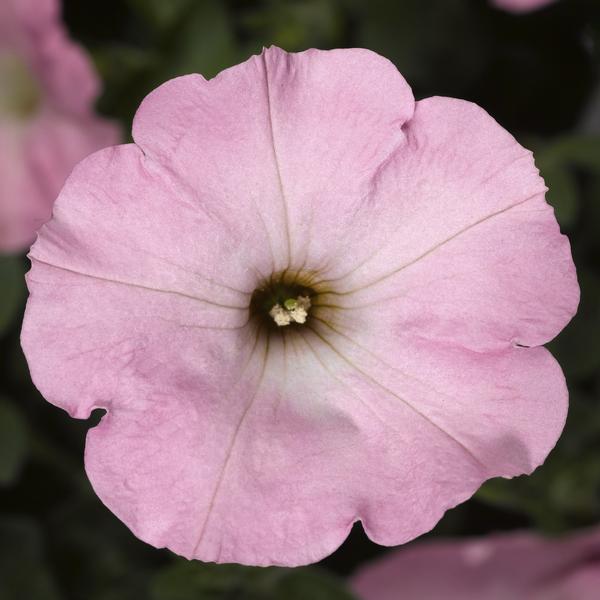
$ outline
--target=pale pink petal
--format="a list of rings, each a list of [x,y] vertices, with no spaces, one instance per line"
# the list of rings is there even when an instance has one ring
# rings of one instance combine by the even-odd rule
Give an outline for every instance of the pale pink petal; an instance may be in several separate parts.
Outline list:
[[[30,41],[32,37],[42,35],[56,24],[59,14],[59,0],[3,0],[0,4],[0,49],[12,48],[27,53],[32,47]]]
[[[352,587],[361,600],[498,600],[591,600],[597,597],[600,568],[599,556],[600,538],[597,529],[565,538],[549,539],[526,533],[514,533],[462,540],[420,543],[394,552],[362,568],[353,578]]]
[[[368,332],[378,323],[401,343],[404,336],[415,336],[463,345],[478,350],[492,350],[518,344],[530,346],[548,342],[566,325],[577,309],[579,292],[568,240],[561,235],[552,210],[543,199],[544,186],[530,154],[480,108],[471,103],[447,98],[431,98],[418,103],[414,117],[406,127],[408,142],[377,176],[371,214],[350,228],[335,265],[345,265],[330,283],[338,289],[326,301],[348,309],[343,312],[355,328]]]
[[[310,353],[287,367],[282,364],[283,350],[270,350],[268,365],[265,343],[247,323],[247,297],[222,282],[225,276],[243,283],[258,275],[244,263],[251,256],[261,268],[260,255],[239,254],[229,240],[241,238],[244,248],[261,247],[268,267],[268,248],[258,240],[241,236],[264,235],[259,225],[226,223],[210,204],[205,205],[132,146],[122,146],[95,154],[78,165],[56,204],[54,218],[43,229],[31,253],[33,268],[27,279],[31,290],[21,341],[30,362],[32,378],[49,401],[84,419],[95,406],[110,410],[101,425],[90,434],[86,458],[87,471],[98,494],[142,539],[203,560],[238,561],[253,564],[297,564],[315,561],[334,550],[346,536],[355,517],[352,497],[347,502],[336,493],[360,456],[342,456],[343,471],[339,473],[336,456],[360,431],[345,413],[333,381],[321,380],[327,373]],[[329,395],[340,405],[324,406],[320,399]],[[331,457],[330,465],[324,464],[323,455]],[[151,221],[139,216],[152,213]]]
[[[362,450],[360,487],[351,493],[357,498],[358,513],[370,538],[386,546],[404,543],[432,528],[446,511],[471,496],[484,481],[495,476],[509,477],[530,472],[543,461],[556,442],[565,422],[567,407],[567,391],[562,373],[557,363],[544,348],[512,348],[491,353],[478,353],[456,346],[444,345],[417,338],[397,337],[381,328],[370,341],[355,331],[324,324],[314,349],[330,366],[347,401],[347,410],[361,402],[369,411],[376,426]],[[348,483],[345,489],[352,490],[354,484]],[[364,416],[356,422],[365,424]]]
[[[210,359],[212,340],[224,340],[210,335],[200,344],[196,338],[193,353],[179,340],[179,348],[204,364],[194,385],[179,385],[179,376],[161,387],[144,377],[144,388],[129,392],[130,401],[112,412],[89,435],[86,452],[86,468],[96,491],[108,506],[143,539],[157,546],[166,546],[187,557],[205,561],[234,562],[256,565],[298,565],[317,561],[339,547],[353,524],[355,498],[347,486],[347,480],[357,478],[356,468],[363,435],[358,426],[344,415],[332,380],[318,379],[328,375],[312,357],[304,356],[294,363],[293,354],[287,354],[287,369],[299,371],[282,382],[285,356],[271,347],[269,352],[260,338],[249,363],[234,362],[234,355],[216,365]],[[206,382],[208,368],[212,368],[215,377]]]
[[[45,200],[50,212],[53,203],[71,170],[82,159],[99,149],[117,144],[122,137],[120,129],[116,124],[110,121],[89,116],[80,117],[48,110],[42,112],[29,126],[26,136],[24,160],[30,171],[30,175],[34,180]]]
[[[24,89],[32,103],[31,111],[16,115],[9,110],[0,114],[0,145],[5,150],[0,157],[0,172],[4,174],[0,200],[0,251],[19,251],[31,243],[39,226],[50,217],[53,203],[61,187],[74,165],[91,152],[120,141],[121,134],[116,125],[95,115],[93,104],[99,92],[99,81],[91,63],[84,51],[69,39],[60,18],[59,3],[55,0],[6,0],[0,4],[0,54],[17,67],[15,71],[31,89]],[[2,85],[11,85],[10,71],[6,75]]]
[[[260,273],[266,273],[270,265],[270,254],[259,219],[240,219],[240,215],[213,201],[213,197],[194,190],[147,157],[134,144],[105,149],[79,163],[54,206],[54,216],[31,251],[32,258],[77,272],[163,290],[169,289],[178,293],[211,300],[216,303],[246,307]]]
[[[92,104],[100,91],[100,83],[88,56],[80,46],[69,39],[60,19],[59,3],[55,0],[3,0],[0,10],[0,50],[14,51],[24,58],[42,86],[46,102],[61,110],[73,113],[90,115],[93,111]]]
[[[84,419],[95,406],[111,408],[111,419],[116,417],[117,408],[147,401],[148,393],[159,393],[149,384],[142,386],[139,380],[163,363],[160,373],[172,379],[174,402],[182,386],[196,392],[207,386],[221,391],[220,379],[237,375],[234,368],[241,343],[235,341],[247,319],[247,296],[210,278],[212,274],[219,279],[224,264],[241,278],[257,276],[243,264],[229,241],[236,234],[230,229],[231,238],[221,230],[219,215],[204,211],[195,198],[186,196],[187,190],[156,169],[134,145],[103,150],[80,163],[66,185],[55,207],[54,218],[43,229],[31,253],[33,268],[28,277],[31,293],[23,333],[23,344],[31,362],[31,375],[48,400]],[[222,336],[211,346],[208,338],[214,327]],[[186,339],[193,339],[194,347],[186,349]],[[260,245],[250,237],[246,244]],[[181,366],[188,359],[190,367]]]
[[[68,38],[63,30],[56,28],[41,40],[32,53],[32,65],[43,83],[47,102],[57,109],[79,115],[93,115],[93,105],[100,91],[100,82],[90,59],[83,49]]]
[[[298,374],[288,380],[289,392],[281,385],[282,351],[266,354],[265,340],[252,341],[252,328],[218,331],[200,325],[206,311],[199,301],[81,276],[36,263],[28,282],[35,290],[29,305],[22,342],[32,365],[32,377],[49,400],[84,418],[94,406],[108,407],[109,413],[89,435],[86,453],[86,468],[97,494],[139,537],[155,545],[168,547],[185,556],[224,562],[236,561],[251,564],[298,564],[316,561],[334,550],[346,536],[354,519],[354,498],[340,494],[347,477],[357,477],[355,466],[359,459],[361,431],[341,412],[340,406],[321,404],[321,399],[339,402],[327,380],[321,381],[323,368],[309,356],[287,366]],[[241,326],[244,315],[233,313],[223,328]],[[223,320],[230,314],[223,309]]]
[[[121,137],[120,129],[111,122],[91,117],[80,118],[44,111],[28,124],[3,124],[0,133],[0,144],[4,149],[0,163],[0,172],[4,174],[2,188],[0,192],[0,251],[16,251],[28,246],[34,241],[36,230],[50,218],[53,203],[71,169],[78,161],[99,148],[117,143]]]
[[[296,260],[319,269],[331,259],[331,240],[346,235],[348,226],[368,201],[374,175],[398,148],[407,142],[402,126],[413,116],[414,102],[411,90],[391,62],[367,50],[344,50],[325,53],[314,51],[298,54],[289,54],[273,49],[263,55],[268,82],[271,128],[284,200],[286,202],[291,252]]]
[[[504,10],[515,13],[524,13],[536,10],[546,6],[555,2],[557,0],[491,0],[492,5]]]
[[[405,139],[401,126],[413,113],[413,100],[410,88],[389,61],[367,50],[308,51],[290,55],[277,48],[271,48],[246,62],[227,70],[208,82],[198,75],[176,79],[161,86],[144,100],[134,120],[133,137],[146,153],[170,168],[193,187],[206,195],[214,195],[232,211],[240,211],[239,219],[247,218],[246,211],[258,212],[264,222],[274,257],[275,270],[311,263],[316,267],[329,258],[328,240],[344,234],[345,227],[369,191],[373,173]]]

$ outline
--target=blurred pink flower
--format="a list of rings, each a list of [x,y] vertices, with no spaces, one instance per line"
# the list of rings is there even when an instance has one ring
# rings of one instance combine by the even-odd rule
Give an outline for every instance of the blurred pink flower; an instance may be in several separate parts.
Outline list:
[[[309,51],[292,55],[273,47],[209,81],[195,74],[167,82],[145,98],[133,122],[134,143],[101,151],[78,164],[57,201],[54,215],[31,250],[30,292],[22,339],[35,383],[49,401],[82,419],[98,406],[109,412],[87,437],[86,468],[97,494],[143,541],[207,561],[294,565],[316,561],[336,549],[358,519],[374,541],[390,545],[404,543],[432,528],[447,509],[469,498],[486,478],[529,473],[545,459],[564,426],[568,395],[560,368],[542,344],[553,338],[575,313],[579,292],[567,238],[561,235],[531,155],[478,106],[458,99],[432,98],[415,103],[409,86],[389,61],[367,50]]]
[[[597,600],[600,594],[600,529],[559,539],[548,539],[528,533],[514,533],[463,540],[419,543],[396,551],[362,568],[353,578],[354,592],[362,600]]]
[[[0,251],[18,251],[30,245],[39,226],[50,218],[53,203],[64,181],[75,164],[91,152],[120,141],[119,132],[114,125],[93,115],[93,103],[99,91],[99,84],[93,68],[83,50],[68,39],[60,19],[58,2],[54,0],[0,0],[0,181]]]
[[[491,0],[492,4],[497,7],[504,10],[515,13],[524,13],[533,11],[539,9],[555,2],[557,0]]]

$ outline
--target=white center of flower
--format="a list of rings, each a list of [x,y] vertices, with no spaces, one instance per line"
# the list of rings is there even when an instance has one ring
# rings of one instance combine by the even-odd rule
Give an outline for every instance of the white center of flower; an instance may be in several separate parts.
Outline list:
[[[278,326],[286,326],[292,323],[297,323],[302,324],[306,322],[308,314],[308,310],[311,305],[310,298],[306,296],[298,296],[296,299],[290,298],[284,301],[282,305],[278,303],[273,306],[269,312],[269,314]]]
[[[4,115],[11,117],[24,118],[34,112],[40,100],[40,89],[28,66],[20,57],[13,53],[0,52],[0,117]]]

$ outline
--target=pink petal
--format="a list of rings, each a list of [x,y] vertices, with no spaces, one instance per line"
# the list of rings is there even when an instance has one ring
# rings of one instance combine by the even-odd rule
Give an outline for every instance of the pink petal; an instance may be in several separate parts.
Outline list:
[[[84,116],[93,114],[94,103],[100,93],[101,85],[94,67],[85,50],[68,38],[62,28],[56,27],[39,39],[31,54],[31,63],[44,87],[47,102],[52,106],[60,110]]]
[[[588,565],[583,564],[577,568],[569,568],[570,565],[567,566],[567,573],[557,582],[555,578],[549,577],[548,583],[534,596],[533,600],[597,600],[598,594],[600,587],[600,565],[598,561],[598,553],[600,549],[600,544],[597,543]]]
[[[261,224],[240,218],[241,212],[229,212],[227,206],[215,203],[210,195],[196,192],[183,181],[149,159],[134,144],[101,150],[79,164],[68,181],[55,205],[54,216],[30,254],[33,258],[74,271],[79,271],[105,279],[116,279],[128,283],[211,299],[215,303],[246,306],[258,275],[266,272],[270,265],[270,256]]]
[[[472,598],[479,600],[589,600],[596,598],[600,579],[600,564],[596,564],[600,547],[600,537],[597,529],[565,538],[552,540],[525,533],[494,535],[477,539],[420,543],[395,552],[361,569],[353,578],[353,589],[361,600],[427,600],[464,600]]]
[[[353,496],[342,493],[358,459],[361,435],[357,427],[343,415],[330,382],[322,381],[317,392],[314,380],[322,375],[322,367],[308,356],[295,366],[301,368],[297,376],[289,378],[285,390],[277,380],[284,363],[260,341],[248,364],[233,361],[233,356],[219,364],[210,363],[215,379],[206,383],[204,373],[193,387],[180,385],[172,378],[162,389],[152,385],[136,393],[145,397],[131,401],[105,418],[100,426],[90,432],[86,452],[86,468],[95,489],[105,503],[143,539],[157,546],[166,546],[186,557],[218,562],[239,562],[256,565],[296,565],[314,562],[336,549],[347,535],[354,519]],[[206,362],[209,357],[195,341],[196,360]],[[321,403],[321,398],[336,403],[329,407]],[[187,355],[187,343],[178,343]],[[215,338],[208,336],[207,351]]]
[[[95,406],[110,409],[102,424],[90,433],[85,464],[98,495],[143,539],[204,560],[237,561],[253,564],[295,564],[312,562],[333,551],[346,536],[354,518],[352,507],[335,493],[341,486],[336,462],[323,466],[322,453],[335,457],[356,429],[337,407],[321,406],[324,385],[319,378],[324,368],[309,355],[298,368],[297,379],[286,384],[297,391],[290,399],[280,385],[283,366],[276,364],[276,351],[266,372],[264,339],[254,349],[249,328],[242,329],[248,311],[234,308],[245,298],[206,276],[255,277],[229,242],[218,214],[185,195],[188,191],[146,159],[133,145],[97,152],[78,166],[57,201],[53,220],[44,227],[31,253],[33,267],[28,279],[31,292],[22,337],[34,380],[49,401],[84,419]],[[242,245],[247,248],[261,246],[251,238]],[[144,214],[154,214],[154,219],[139,219]]]
[[[99,82],[90,60],[82,49],[68,38],[60,18],[58,1],[53,0],[6,0],[0,4],[0,50],[16,57],[30,73],[39,92],[39,104],[30,116],[2,115],[0,126],[0,144],[4,150],[0,156],[3,185],[0,194],[0,251],[19,251],[31,244],[38,228],[50,217],[53,203],[63,183],[76,163],[94,150],[120,142],[121,134],[116,125],[95,115],[93,104],[99,92]]]
[[[17,251],[31,244],[39,227],[50,218],[54,201],[72,167],[81,159],[99,148],[116,143],[122,137],[119,128],[110,122],[90,117],[80,118],[48,112],[44,112],[28,124],[11,126],[4,123],[0,143],[4,148],[0,162],[0,171],[5,173],[3,180],[4,184],[0,193],[0,251]]]
[[[128,220],[142,214],[135,202],[143,202],[154,215],[159,207],[160,179],[145,188],[135,178],[142,156],[133,146],[103,151],[79,165],[60,197],[54,219],[44,228],[32,251],[33,267],[28,279],[31,292],[22,338],[33,378],[48,400],[83,418],[95,407],[107,407],[109,412],[100,425],[89,434],[85,465],[97,493],[142,539],[203,560],[238,561],[253,564],[296,564],[315,561],[334,550],[347,534],[354,518],[352,503],[339,496],[344,474],[338,474],[336,457],[360,432],[337,407],[320,403],[327,396],[322,367],[310,354],[299,362],[282,388],[282,349],[272,351],[267,365],[264,339],[253,345],[251,328],[242,329],[247,312],[215,305],[192,296],[208,282],[188,276],[189,293],[180,287],[181,270],[175,262],[136,249],[136,240],[121,240],[102,226],[91,242],[85,227],[102,224],[112,209],[129,235],[136,235]],[[156,251],[171,250],[170,236],[178,231],[182,239],[189,239],[177,218],[188,214],[184,204],[169,203],[170,217],[155,220],[163,235],[147,234],[148,241],[160,244]],[[120,203],[116,203],[97,184],[84,191],[92,169],[97,167],[111,183],[121,170]],[[133,256],[128,261],[126,253],[112,250],[121,242]],[[142,279],[156,272],[173,280]],[[74,258],[73,247],[82,245],[81,258]],[[209,270],[212,258],[208,253],[201,263]],[[138,271],[134,266],[136,258],[147,262]],[[74,231],[69,219],[78,220],[78,232]],[[127,196],[128,189],[138,191],[134,199]],[[96,209],[89,214],[85,199]],[[89,271],[81,274],[84,258]]]
[[[491,0],[492,4],[501,9],[518,14],[533,11],[539,9],[555,2],[557,0]]]
[[[363,49],[323,51],[311,50],[296,54],[288,54],[277,48],[272,48],[240,65],[227,70],[208,83],[198,74],[169,81],[149,95],[142,104],[134,120],[133,137],[146,153],[166,165],[189,183],[192,188],[220,197],[233,210],[260,212],[274,256],[275,271],[286,268],[292,259],[298,268],[303,261],[317,263],[330,257],[328,240],[345,233],[346,224],[370,190],[372,174],[405,139],[401,126],[412,114],[414,104],[410,88],[392,64],[378,55]]]
[[[406,128],[409,142],[379,174],[372,201],[374,208],[369,219],[358,221],[348,233],[337,264],[346,268],[333,278],[340,291],[328,297],[328,301],[348,309],[348,319],[368,333],[378,322],[396,336],[420,336],[446,343],[456,343],[478,350],[505,348],[517,343],[529,346],[549,342],[566,324],[577,310],[579,291],[567,237],[561,235],[551,208],[544,202],[544,186],[530,154],[477,105],[448,98],[433,98],[419,102],[414,117]],[[380,232],[379,237],[369,234],[373,230]]]
[[[0,47],[27,51],[30,46],[28,40],[29,36],[36,36],[54,26],[59,16],[59,0],[3,0],[0,4]]]
[[[92,114],[93,104],[100,90],[100,83],[93,66],[84,49],[69,39],[60,18],[60,6],[58,0],[3,0],[0,10],[0,47],[20,55],[27,61],[42,86],[47,102],[64,111],[87,115]]]
[[[347,400],[346,411],[362,404],[369,414],[355,415],[354,420],[361,423],[364,433],[369,433],[362,449],[360,482],[345,485],[357,499],[358,513],[370,538],[386,546],[404,543],[432,528],[447,510],[470,497],[485,480],[498,476],[510,477],[531,471],[543,461],[556,442],[565,422],[567,407],[567,391],[561,369],[544,348],[514,348],[483,354],[455,346],[436,344],[420,338],[399,338],[382,330],[371,341],[353,331],[326,326],[315,350],[330,366]]]
[[[122,136],[119,126],[109,121],[89,116],[80,117],[72,115],[66,115],[48,110],[41,113],[29,126],[26,138],[25,155],[23,159],[27,164],[31,174],[45,200],[50,213],[53,202],[74,166],[85,157],[101,148],[113,145],[119,142]]]

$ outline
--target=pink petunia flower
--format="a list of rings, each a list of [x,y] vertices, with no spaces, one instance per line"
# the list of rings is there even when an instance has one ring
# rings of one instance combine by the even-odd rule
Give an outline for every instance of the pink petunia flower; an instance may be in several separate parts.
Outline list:
[[[30,245],[39,226],[50,218],[53,203],[61,187],[74,165],[88,154],[105,146],[119,143],[121,138],[115,125],[94,115],[93,103],[99,91],[99,83],[92,66],[81,48],[68,39],[60,20],[58,0],[0,0],[0,182],[0,251],[18,251]]]
[[[541,345],[554,337],[576,312],[578,288],[567,238],[561,235],[531,156],[480,107],[465,101],[439,97],[416,102],[406,82],[389,61],[367,50],[308,51],[292,55],[274,47],[208,81],[198,74],[167,81],[144,100],[132,124],[135,143],[104,150],[86,159],[74,170],[31,251],[30,296],[21,337],[34,381],[48,401],[83,419],[99,406],[108,412],[87,437],[86,470],[98,495],[143,541],[206,561],[293,565],[317,561],[337,548],[358,519],[373,540],[386,545],[401,544],[432,528],[447,509],[469,498],[486,478],[529,473],[545,459],[564,426],[568,395],[560,367]]]
[[[491,0],[491,3],[498,8],[514,13],[527,13],[542,8],[555,2],[557,0]]]
[[[512,533],[458,541],[426,542],[399,550],[362,568],[354,577],[352,585],[357,596],[362,600],[598,600],[600,587],[600,530],[596,529],[560,539],[552,540],[528,533]]]

